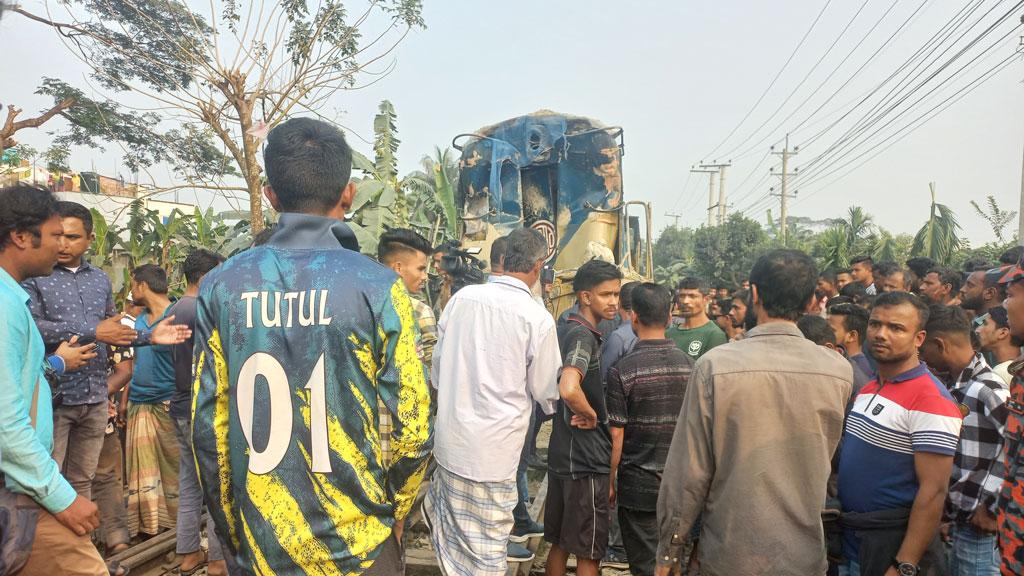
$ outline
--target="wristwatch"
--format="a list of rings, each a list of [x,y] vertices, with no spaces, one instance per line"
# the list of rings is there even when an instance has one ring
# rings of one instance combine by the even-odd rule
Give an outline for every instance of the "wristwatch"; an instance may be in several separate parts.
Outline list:
[[[917,576],[920,572],[920,567],[914,564],[906,562],[902,562],[894,557],[891,564],[896,569],[899,576]]]

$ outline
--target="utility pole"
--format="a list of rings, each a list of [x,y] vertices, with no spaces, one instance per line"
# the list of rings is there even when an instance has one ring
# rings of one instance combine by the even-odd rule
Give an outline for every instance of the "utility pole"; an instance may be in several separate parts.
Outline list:
[[[718,169],[719,183],[717,209],[717,220],[719,225],[724,224],[726,217],[726,189],[725,185],[726,177],[726,168],[731,167],[731,161],[724,163],[712,163],[708,164],[702,163],[698,166],[705,169]]]
[[[679,228],[678,227],[679,223],[679,219],[683,216],[679,214],[669,213],[665,213],[665,217],[669,217],[674,219],[673,227]]]
[[[788,177],[796,175],[796,169],[792,174],[788,170],[788,164],[790,156],[796,155],[798,151],[798,146],[791,150],[789,148],[788,139],[789,135],[787,134],[785,140],[785,148],[780,152],[774,151],[774,147],[772,147],[771,154],[780,155],[782,159],[782,165],[781,172],[773,172],[773,174],[781,177],[781,191],[779,195],[781,200],[780,211],[780,229],[783,245],[786,245],[787,239],[788,199],[790,195],[788,191]]]
[[[709,187],[708,212],[708,227],[714,226],[714,212],[717,207],[715,200],[715,177],[719,174],[720,170],[704,169],[691,169],[691,173],[704,173],[709,174]]]

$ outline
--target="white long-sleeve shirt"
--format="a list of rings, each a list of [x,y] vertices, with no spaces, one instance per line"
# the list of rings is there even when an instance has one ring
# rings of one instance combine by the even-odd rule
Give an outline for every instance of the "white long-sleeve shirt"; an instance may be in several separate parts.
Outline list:
[[[501,276],[485,284],[467,286],[455,294],[448,303],[438,323],[438,340],[433,354],[432,381],[438,392],[438,411],[436,420],[434,453],[438,464],[450,472],[476,482],[495,482],[514,479],[529,424],[534,401],[548,414],[553,414],[558,397],[557,376],[561,363],[554,320],[546,309],[537,303],[528,287],[515,277]]]

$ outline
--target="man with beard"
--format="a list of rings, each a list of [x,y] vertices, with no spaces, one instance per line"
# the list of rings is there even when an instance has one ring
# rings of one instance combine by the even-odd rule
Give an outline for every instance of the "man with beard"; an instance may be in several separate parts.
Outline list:
[[[954,305],[960,291],[962,279],[960,272],[946,267],[931,268],[923,278],[920,285],[920,295],[928,304]]]
[[[846,421],[839,463],[839,496],[843,512],[845,569],[852,576],[910,576],[920,573],[919,564],[930,564],[943,554],[936,537],[949,485],[962,422],[961,413],[944,384],[929,372],[927,366],[918,359],[918,349],[925,341],[929,310],[921,299],[906,292],[892,292],[878,296],[866,330],[870,351],[877,364],[877,377],[861,390]]]
[[[1000,305],[1006,297],[1005,287],[998,282],[1010,267],[1004,267],[987,270],[976,270],[969,275],[960,290],[960,307],[975,313],[973,325],[975,329],[983,325],[988,314],[991,309]]]
[[[682,279],[677,286],[677,300],[679,313],[684,323],[670,328],[667,335],[683,351],[695,360],[711,349],[727,342],[726,334],[708,317],[707,310],[708,300],[706,295],[707,289],[705,283],[697,278],[688,277]]]
[[[732,338],[734,340],[741,339],[745,332],[749,306],[748,305],[750,292],[749,289],[742,289],[734,293],[729,312],[729,316],[732,322],[735,332]]]

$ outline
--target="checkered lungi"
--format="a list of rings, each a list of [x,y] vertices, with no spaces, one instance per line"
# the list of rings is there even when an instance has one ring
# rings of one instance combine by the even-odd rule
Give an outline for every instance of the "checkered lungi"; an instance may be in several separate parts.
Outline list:
[[[442,572],[448,576],[504,576],[507,569],[507,543],[514,523],[513,510],[519,500],[515,478],[500,482],[477,482],[463,478],[438,466],[435,471],[423,503],[424,516],[430,529],[432,541]]]

